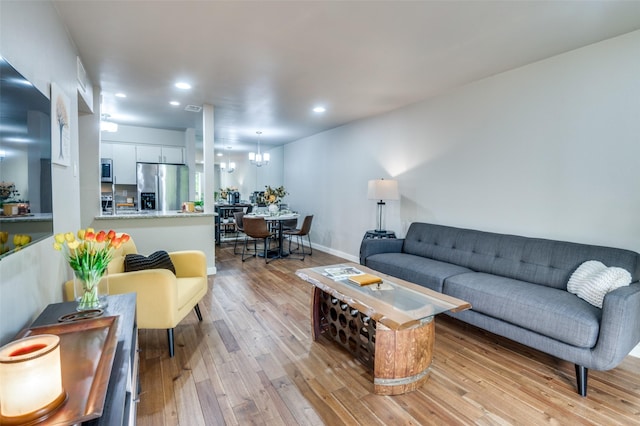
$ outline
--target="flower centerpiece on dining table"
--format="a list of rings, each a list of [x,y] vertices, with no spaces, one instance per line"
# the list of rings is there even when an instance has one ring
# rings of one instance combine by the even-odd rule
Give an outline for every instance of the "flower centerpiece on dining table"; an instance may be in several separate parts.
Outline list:
[[[280,203],[281,199],[288,194],[283,186],[280,186],[274,189],[267,185],[264,192],[264,200],[268,207],[269,211],[273,213],[279,210],[278,204]]]
[[[100,281],[106,272],[113,255],[113,251],[130,239],[128,234],[117,235],[115,231],[111,230],[107,232],[103,230],[96,232],[91,228],[78,230],[77,235],[71,232],[55,235],[54,249],[61,251],[74,273],[75,289],[75,296],[78,303],[77,310],[98,309],[104,307],[104,302],[100,300],[99,287]]]

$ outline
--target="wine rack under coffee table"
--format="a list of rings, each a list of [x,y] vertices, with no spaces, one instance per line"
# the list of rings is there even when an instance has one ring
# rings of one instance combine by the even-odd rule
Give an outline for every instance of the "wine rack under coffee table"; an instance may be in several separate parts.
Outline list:
[[[323,334],[351,353],[373,372],[374,393],[382,395],[397,395],[417,389],[427,381],[430,373],[435,333],[433,316],[446,311],[455,312],[470,308],[467,302],[436,292],[418,285],[385,275],[356,264],[342,264],[298,270],[295,274],[313,285],[311,307],[312,338],[317,341]],[[345,279],[332,279],[326,271],[339,268],[354,269],[379,276],[384,280],[380,285],[360,286]]]

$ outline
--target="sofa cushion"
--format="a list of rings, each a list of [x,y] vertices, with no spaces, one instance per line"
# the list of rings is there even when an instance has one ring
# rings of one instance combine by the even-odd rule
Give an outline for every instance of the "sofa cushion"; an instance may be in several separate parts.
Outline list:
[[[157,251],[146,257],[139,254],[126,254],[124,261],[124,272],[130,272],[149,269],[167,269],[171,271],[175,274],[175,268],[168,253],[165,251]]]
[[[450,277],[445,280],[443,293],[465,300],[471,304],[474,311],[499,319],[577,347],[588,348],[595,346],[598,336],[602,311],[566,291],[484,273],[468,273]]]
[[[493,233],[431,224],[414,222],[407,232],[403,248],[406,253],[429,258],[462,266],[478,272],[483,272],[565,290],[570,276],[583,262],[593,259],[599,260],[610,266],[621,267],[630,271],[634,282],[640,278],[640,255],[628,250],[567,242]]]
[[[458,274],[471,272],[470,269],[448,263],[408,254],[400,253],[383,253],[370,256],[366,259],[366,266],[380,272],[441,292],[444,280],[448,277]]]
[[[572,274],[567,285],[567,290],[593,305],[601,309],[604,298],[607,293],[620,287],[629,285],[631,282],[631,276],[629,272],[622,268],[612,267],[607,267],[602,262],[592,260],[584,263]]]

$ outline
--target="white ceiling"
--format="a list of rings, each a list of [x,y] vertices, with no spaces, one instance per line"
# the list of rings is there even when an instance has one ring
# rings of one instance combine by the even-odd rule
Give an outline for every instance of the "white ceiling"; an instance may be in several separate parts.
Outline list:
[[[237,152],[255,149],[256,131],[261,130],[263,145],[278,145],[429,98],[457,86],[640,28],[640,1],[244,1],[97,1],[53,0],[56,7],[74,42],[91,81],[102,89],[104,111],[120,124],[173,129],[195,128],[201,133],[201,114],[183,111],[184,105],[214,104],[216,148],[230,146]],[[179,80],[189,81],[194,87],[186,93],[172,86]],[[319,103],[328,109],[321,116],[310,110]],[[118,91],[128,94],[126,100],[113,97]],[[172,99],[183,104],[177,108],[167,104]]]

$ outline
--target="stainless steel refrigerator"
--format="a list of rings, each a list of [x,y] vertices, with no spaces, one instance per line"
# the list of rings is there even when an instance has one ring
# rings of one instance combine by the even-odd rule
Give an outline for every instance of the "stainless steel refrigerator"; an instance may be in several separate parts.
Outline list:
[[[182,203],[189,200],[189,178],[188,167],[184,165],[163,164],[141,163],[137,163],[137,188],[138,202],[141,210],[153,210],[161,212],[168,212],[181,210]]]

